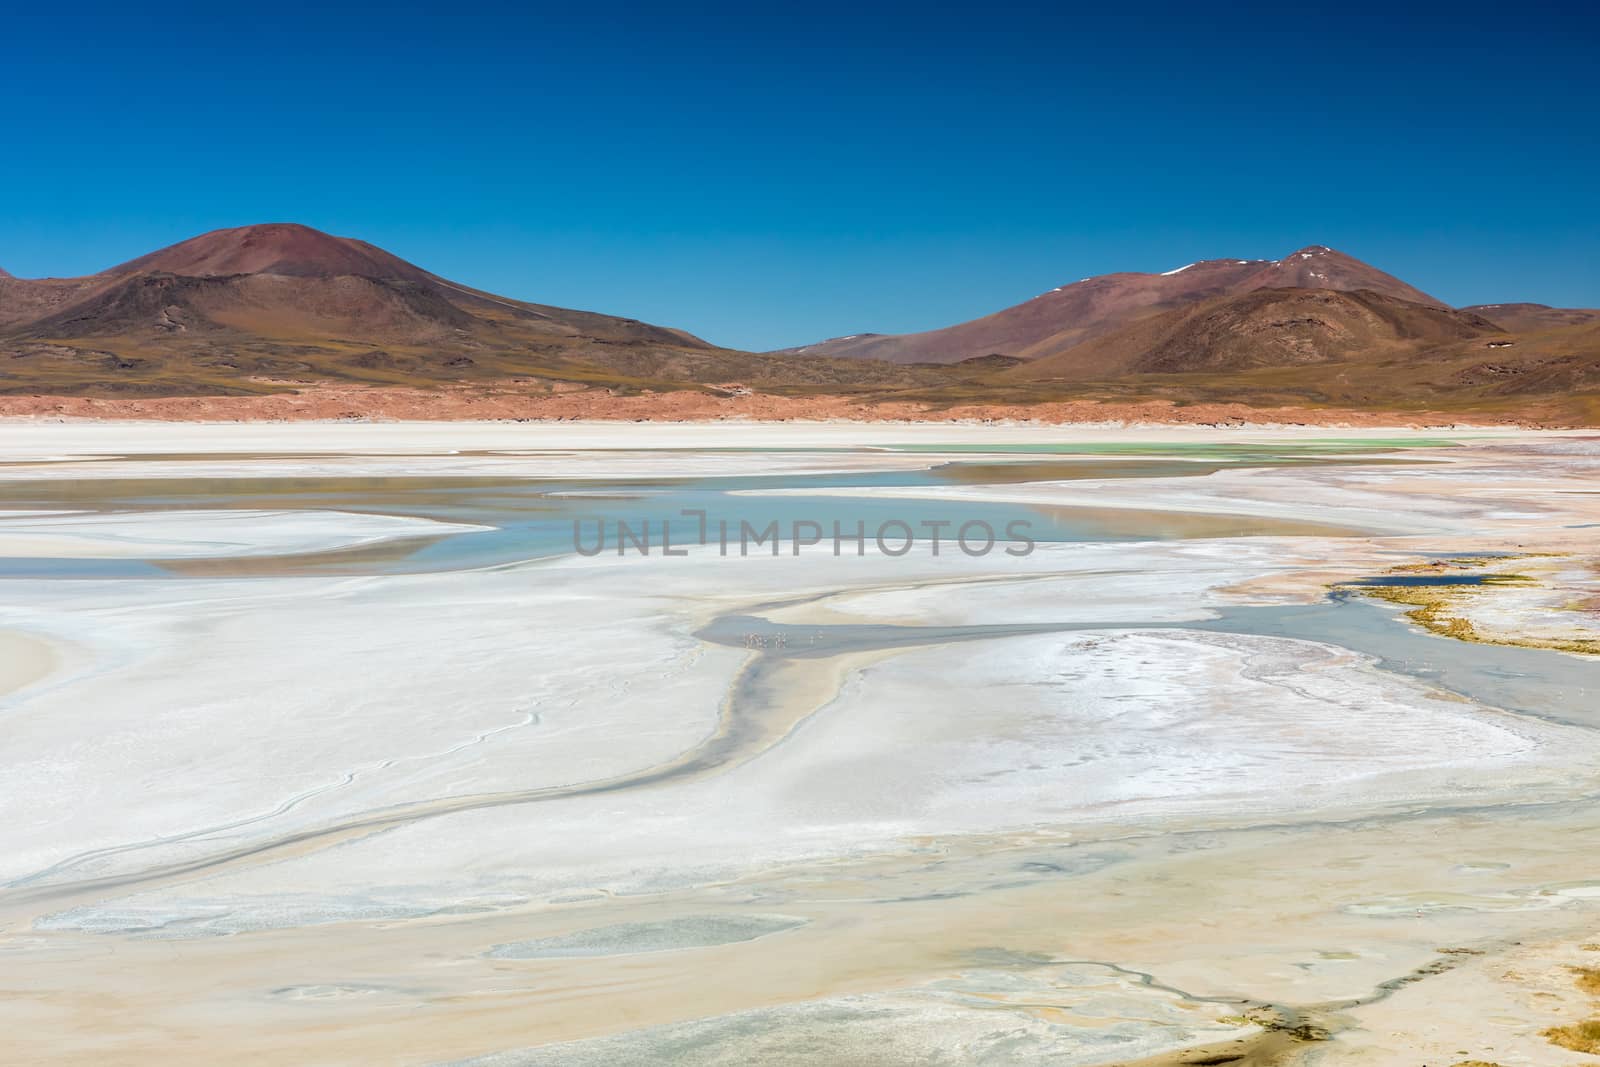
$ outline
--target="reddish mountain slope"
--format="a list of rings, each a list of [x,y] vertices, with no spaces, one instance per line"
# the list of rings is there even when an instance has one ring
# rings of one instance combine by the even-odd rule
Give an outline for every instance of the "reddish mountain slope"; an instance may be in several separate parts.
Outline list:
[[[28,280],[0,274],[0,393],[137,397],[269,393],[315,383],[354,383],[434,390],[443,385],[480,385],[519,396],[594,388],[609,395],[696,387],[723,395],[761,392],[939,404],[1097,399],[1323,405],[1385,409],[1479,411],[1514,417],[1524,411],[1565,412],[1561,417],[1600,420],[1600,312],[1521,304],[1452,311],[1397,279],[1319,245],[1276,261],[1212,260],[1157,274],[1124,273],[1082,280],[982,319],[922,335],[854,337],[788,354],[755,355],[719,349],[684,332],[628,319],[507,299],[450,282],[371,245],[291,224],[268,224],[205,234],[89,277]]]
[[[1349,292],[1365,290],[1411,302],[1443,308],[1448,305],[1385,272],[1345,254],[1321,245],[1312,245],[1270,263],[1244,281],[1240,289],[1244,291],[1267,288],[1297,288],[1335,290]]]
[[[212,231],[124,263],[103,273],[118,276],[141,273],[161,272],[199,277],[257,274],[314,277],[356,276],[421,281],[431,277],[426,272],[379,248],[358,240],[336,237],[302,225],[275,223]]]
[[[21,279],[8,275],[0,278],[0,336],[4,335],[8,327],[37,320],[81,298],[104,282],[100,276],[77,279]]]
[[[991,354],[1040,359],[1111,332],[1140,318],[1222,296],[1237,295],[1264,288],[1296,287],[1348,291],[1362,289],[1440,308],[1446,306],[1411,286],[1352,257],[1316,244],[1276,261],[1227,259],[1201,261],[1158,274],[1116,273],[1080,280],[983,318],[937,330],[905,335],[862,334],[799,348],[782,350],[782,354],[882,359],[898,363],[921,362],[949,363]]]
[[[461,382],[514,381],[531,390],[597,385],[628,390],[723,382],[780,383],[797,389],[849,387],[870,383],[918,384],[933,376],[863,361],[785,361],[717,348],[685,332],[625,318],[511,300],[443,279],[372,245],[293,224],[266,224],[207,233],[85,278],[28,280],[0,277],[0,392],[172,395],[275,391],[291,383],[335,381],[422,387]]]
[[[1368,290],[1353,292],[1290,288],[1264,289],[1216,299],[1147,318],[1073,348],[1026,362],[1004,375],[1013,380],[1094,380],[1130,374],[1226,373],[1253,369],[1358,360],[1412,357],[1429,349],[1476,337],[1501,336],[1499,326],[1481,316],[1404,300]]]
[[[372,346],[442,346],[453,355],[472,350],[521,345],[537,336],[547,343],[583,340],[711,348],[689,334],[632,320],[506,300],[448,282],[373,246],[295,225],[274,224],[217,231],[174,245],[85,279],[4,282],[13,313],[0,315],[20,337],[39,340],[122,339],[133,344],[159,338],[168,347],[186,339],[208,337],[216,344],[245,349],[262,342]]]
[[[18,358],[7,362],[0,389],[38,388],[42,378],[67,389],[251,388],[249,379],[266,377],[351,378],[392,383],[530,374],[543,370],[595,375],[625,363],[631,376],[717,349],[686,333],[627,319],[507,300],[451,283],[374,246],[294,224],[267,224],[207,233],[83,279],[0,279],[0,351]]]
[[[1372,410],[1454,412],[1469,417],[1519,418],[1600,425],[1600,322],[1508,333],[1482,315],[1394,299],[1377,293],[1271,289],[1211,301],[1137,322],[1066,352],[1023,364],[990,378],[990,389],[1005,396],[1097,398],[1115,400],[1159,397],[1185,404],[1232,402],[1264,407],[1303,404]]]
[[[992,354],[1018,356],[1044,339],[1070,329],[1081,339],[1102,333],[1132,318],[1229,292],[1261,268],[1261,261],[1211,260],[1162,274],[1117,273],[1085,279],[1053,290],[989,316],[934,331],[903,335],[866,334],[784,351],[789,354],[849,356],[901,362],[951,363]]]
[[[1600,309],[1583,309],[1557,308],[1535,303],[1507,303],[1470,306],[1462,309],[1489,318],[1508,330],[1519,332],[1532,332],[1600,322]]]

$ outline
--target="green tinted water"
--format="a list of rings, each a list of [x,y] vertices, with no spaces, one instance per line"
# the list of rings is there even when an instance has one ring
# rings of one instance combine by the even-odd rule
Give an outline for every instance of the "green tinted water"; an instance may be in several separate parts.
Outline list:
[[[830,495],[832,489],[1000,484],[1041,481],[1205,476],[1227,466],[1400,462],[1392,459],[1361,458],[1341,460],[1309,455],[1296,458],[1238,458],[1227,464],[1155,458],[1107,458],[954,462],[923,469],[673,478],[568,479],[473,476],[281,476],[59,479],[0,482],[0,509],[77,509],[101,512],[211,509],[338,510],[402,515],[490,527],[486,530],[410,538],[380,545],[287,556],[188,560],[0,559],[0,576],[79,577],[317,573],[377,574],[483,567],[572,553],[576,523],[612,533],[605,550],[615,553],[617,524],[652,529],[658,547],[664,526],[678,547],[699,539],[700,520],[684,512],[703,512],[711,532],[726,523],[736,540],[743,522],[758,530],[778,522],[787,553],[796,523],[817,523],[827,535],[836,521],[848,535],[860,525],[870,535],[887,524],[902,523],[926,537],[927,524],[946,524],[944,538],[970,522],[992,530],[1004,541],[1008,527],[1037,542],[1124,541],[1263,536],[1341,536],[1365,532],[1320,524],[1245,516],[920,498]]]

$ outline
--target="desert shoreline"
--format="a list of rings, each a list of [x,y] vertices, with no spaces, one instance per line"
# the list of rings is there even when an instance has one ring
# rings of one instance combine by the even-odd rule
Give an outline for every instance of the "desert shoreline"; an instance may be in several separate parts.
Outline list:
[[[1600,249],[1594,59],[1600,24],[1558,3],[1496,20],[1390,5],[1377,20],[1295,8],[805,7],[754,13],[677,5],[419,8],[396,18],[337,0],[308,9],[30,7],[0,61],[12,108],[0,270],[0,1067],[1600,1067]]]
[[[902,472],[949,464],[1158,455],[1162,476],[871,488],[873,499],[1075,507],[1115,504],[1381,526],[1372,536],[1253,536],[1059,541],[1022,560],[916,554],[868,565],[827,555],[662,559],[555,557],[415,573],[221,575],[174,567],[161,577],[16,578],[11,629],[74,642],[74,662],[12,697],[14,827],[0,887],[0,951],[26,971],[31,996],[0,1008],[32,1062],[90,1062],[113,1031],[127,1063],[166,1063],[180,1042],[260,1063],[595,1064],[815,1040],[912,1064],[952,1039],[981,1053],[1010,1032],[1051,1063],[1170,1063],[1238,1052],[1266,1063],[1432,1062],[1459,1047],[1514,1065],[1546,1051],[1538,1027],[1577,1018],[1579,1005],[1546,999],[1594,936],[1593,888],[1560,844],[1592,835],[1600,734],[1581,700],[1566,723],[1515,714],[1328,634],[1206,629],[1210,617],[1326,599],[1328,585],[1448,552],[1569,553],[1514,564],[1543,583],[1496,591],[1481,625],[1573,624],[1600,498],[1582,488],[1597,459],[1592,433],[1550,431],[905,423],[329,422],[247,423],[0,422],[4,477],[23,501],[39,482],[129,494],[78,514],[17,513],[17,527],[108,554],[137,538],[159,557],[250,554],[420,533],[414,524],[374,525],[361,498],[320,487],[293,525],[228,533],[215,511],[175,506],[185,478],[205,485],[221,515],[268,479],[380,480],[396,474],[594,481]],[[1396,658],[1437,654],[1431,666],[1513,655],[1412,635],[1377,609],[1346,612]],[[824,655],[783,657],[783,642],[736,640],[755,625],[846,641]],[[1419,1003],[1451,991],[1448,1036],[1410,1026]],[[1304,1019],[1333,1038],[1304,1042],[1259,1020]],[[1273,465],[1270,456],[1326,451],[1350,460]],[[923,626],[917,642],[872,645],[882,632]],[[859,488],[805,490],[846,509]],[[783,507],[785,489],[727,496]],[[161,520],[122,510],[149,497]],[[734,641],[706,639],[725,619]]]
[[[1321,407],[1216,401],[1176,402],[1146,398],[1090,398],[1022,403],[921,401],[848,395],[785,395],[754,392],[736,386],[710,392],[692,389],[627,393],[591,388],[569,391],[516,385],[428,389],[296,382],[289,390],[237,395],[120,396],[0,395],[0,421],[115,420],[171,422],[448,421],[634,422],[665,425],[687,422],[824,422],[966,424],[1015,423],[1042,426],[1117,424],[1188,425],[1218,428],[1253,426],[1456,428],[1474,426],[1532,429],[1583,429],[1598,425],[1569,411],[1527,403],[1501,412],[1480,406],[1455,410]]]
[[[350,449],[352,454],[454,452],[497,449],[658,450],[717,448],[789,449],[943,445],[969,447],[990,445],[1243,444],[1328,440],[1392,442],[1399,449],[1415,441],[1469,439],[1486,442],[1593,436],[1596,431],[1579,428],[1536,428],[1476,423],[1424,426],[1389,423],[1329,426],[1258,422],[1221,426],[1194,423],[1093,421],[1071,423],[821,419],[817,420],[704,419],[646,423],[609,419],[539,420],[476,419],[400,420],[335,419],[184,420],[91,418],[0,417],[0,456],[9,462],[30,461],[71,453],[181,452],[188,447],[225,454],[269,451],[282,454]]]

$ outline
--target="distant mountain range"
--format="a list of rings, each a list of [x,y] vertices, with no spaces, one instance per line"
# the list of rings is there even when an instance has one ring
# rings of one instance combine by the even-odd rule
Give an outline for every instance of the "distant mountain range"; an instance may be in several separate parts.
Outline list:
[[[444,279],[368,243],[282,222],[213,231],[87,277],[20,280],[0,269],[0,393],[154,396],[259,393],[330,382],[433,388],[450,384],[495,383],[538,392],[604,387],[614,391],[735,388],[793,395],[841,395],[932,404],[1026,404],[1041,400],[1147,398],[1402,409],[1451,408],[1507,413],[1526,406],[1577,411],[1600,422],[1600,311],[1510,302],[1457,309],[1385,272],[1323,245],[1310,245],[1277,260],[1213,259],[1158,273],[1113,273],[1074,282],[979,319],[912,335],[861,334],[761,355],[720,348],[679,329],[505,298]]]
[[[1090,335],[1090,339],[1068,346],[1050,345],[1031,347],[1032,357],[1013,373],[1020,378],[1099,379],[1138,374],[1206,372],[1213,374],[1267,367],[1406,356],[1418,350],[1483,337],[1500,337],[1505,331],[1482,315],[1388,296],[1369,288],[1347,291],[1331,288],[1268,288],[1198,301]]]
[[[1296,288],[1353,291],[1362,289],[1439,309],[1447,305],[1386,273],[1324,246],[1312,245],[1277,260],[1214,259],[1193,263],[1159,274],[1123,272],[1091,277],[1052,290],[1025,302],[978,319],[937,330],[902,335],[860,334],[786,350],[781,353],[869,358],[901,363],[953,363],[980,356],[999,355],[1031,360],[1054,355],[1127,324],[1158,313],[1216,298],[1238,296],[1264,289]]]
[[[907,365],[988,363],[990,395],[1018,402],[1079,396],[1125,399],[1163,397],[1179,402],[1235,400],[1253,404],[1321,404],[1365,408],[1445,407],[1505,414],[1524,408],[1582,410],[1586,419],[1600,422],[1600,309],[1564,309],[1529,303],[1488,304],[1458,309],[1375,267],[1326,246],[1310,245],[1277,260],[1217,259],[1188,264],[1162,273],[1115,273],[1080,280],[981,318],[935,330],[905,335],[860,334],[780,351],[792,358],[855,358]]]
[[[915,381],[915,375],[884,375],[876,368],[837,360],[803,368],[719,348],[683,331],[626,318],[512,300],[449,281],[363,241],[333,236],[299,224],[275,223],[212,231],[87,277],[29,280],[0,275],[0,392],[166,395],[268,392],[290,383],[337,381],[420,387],[450,383],[525,380],[532,387],[669,388],[741,378],[769,379],[775,367],[785,382],[812,382],[821,388],[877,380]]]

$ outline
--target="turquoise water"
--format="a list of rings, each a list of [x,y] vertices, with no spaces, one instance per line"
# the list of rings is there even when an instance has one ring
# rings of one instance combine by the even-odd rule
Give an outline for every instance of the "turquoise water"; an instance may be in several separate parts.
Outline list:
[[[1458,447],[1465,438],[1336,438],[1304,439],[1289,443],[1141,442],[970,444],[907,444],[879,446],[883,451],[917,453],[962,453],[967,452],[1072,455],[1174,455],[1200,459],[1233,460],[1273,459],[1292,460],[1305,457],[1349,456],[1414,449]]]
[[[1205,476],[1222,468],[1334,463],[1326,456],[1271,456],[1216,462],[1144,458],[961,461],[924,469],[682,478],[536,479],[481,477],[235,477],[99,479],[0,483],[0,508],[65,508],[101,511],[188,509],[332,509],[402,515],[485,526],[490,529],[308,555],[176,561],[0,558],[0,577],[159,577],[176,574],[241,575],[300,573],[398,573],[492,566],[574,552],[574,523],[585,547],[593,547],[602,524],[608,535],[604,550],[616,555],[619,523],[636,533],[649,528],[651,549],[658,554],[664,527],[677,547],[698,541],[701,520],[684,512],[704,512],[712,544],[725,522],[736,552],[742,522],[759,531],[776,521],[783,536],[780,552],[791,553],[795,523],[817,523],[826,543],[808,551],[830,551],[835,521],[848,538],[859,526],[870,536],[888,524],[904,523],[923,541],[932,532],[925,524],[944,523],[940,538],[948,541],[965,524],[977,524],[973,538],[981,543],[985,526],[1006,543],[1008,529],[1041,543],[1283,535],[1345,535],[1366,531],[1240,516],[907,498],[827,495],[829,489],[999,484],[1035,481]],[[1391,463],[1396,460],[1352,458],[1340,463]],[[790,495],[742,495],[776,489]]]

